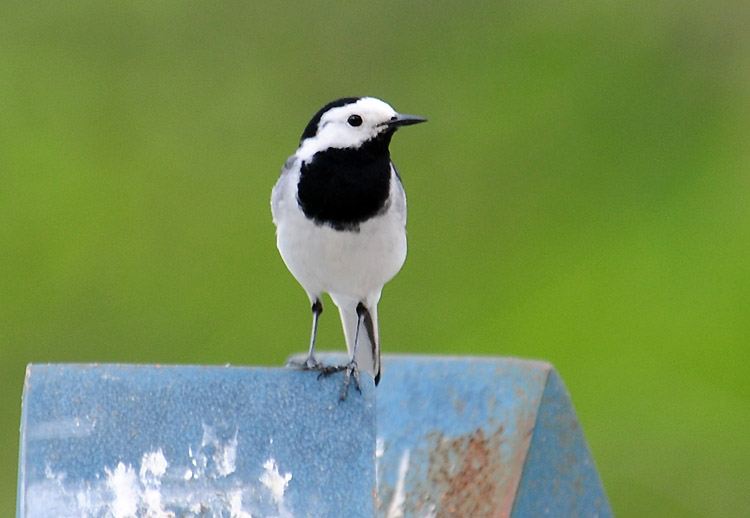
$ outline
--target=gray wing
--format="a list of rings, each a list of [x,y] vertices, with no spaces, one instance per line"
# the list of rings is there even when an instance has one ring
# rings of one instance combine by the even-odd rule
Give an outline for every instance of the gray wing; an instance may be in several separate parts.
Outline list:
[[[404,227],[406,226],[407,214],[407,204],[405,192],[400,176],[394,164],[391,161],[392,185],[392,202],[393,204],[392,209],[399,217]]]
[[[278,226],[280,218],[282,214],[282,207],[290,196],[289,191],[297,187],[294,185],[296,176],[293,172],[298,171],[297,163],[297,159],[296,155],[292,155],[286,161],[282,169],[279,177],[272,190],[271,197],[271,207],[274,224]],[[292,199],[296,199],[296,196],[291,196]]]

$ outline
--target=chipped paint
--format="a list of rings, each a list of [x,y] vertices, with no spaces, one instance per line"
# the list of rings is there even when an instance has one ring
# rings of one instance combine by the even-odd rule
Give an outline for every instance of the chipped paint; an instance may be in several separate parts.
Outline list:
[[[139,501],[138,481],[133,467],[120,462],[113,470],[106,468],[104,470],[107,476],[106,485],[113,495],[112,499],[107,504],[108,510],[110,511],[113,518],[129,518],[136,515]],[[85,512],[85,509],[79,510]]]
[[[283,503],[284,494],[289,483],[292,478],[292,473],[286,473],[282,476],[279,472],[275,459],[270,458],[264,462],[263,467],[265,471],[259,478],[259,480],[270,492],[274,502],[278,504]]]
[[[238,431],[225,440],[219,438],[215,429],[204,424],[202,440],[195,450],[190,446],[187,453],[193,464],[193,469],[170,463],[162,448],[142,453],[139,467],[122,461],[111,467],[105,466],[93,482],[82,483],[70,479],[66,473],[55,471],[50,464],[46,466],[44,482],[30,485],[28,492],[29,501],[33,502],[25,516],[29,518],[47,518],[52,515],[85,518],[196,518],[212,517],[249,518],[257,517],[295,518],[285,499],[285,494],[292,478],[292,473],[280,473],[275,459],[269,458],[259,468],[258,485],[250,486],[232,478],[237,451]],[[219,480],[230,483],[222,488]]]
[[[190,476],[197,479],[206,476],[213,479],[226,477],[236,471],[236,464],[238,440],[238,429],[234,428],[234,433],[219,429],[202,422],[203,434],[200,444],[194,452],[190,446],[189,454],[193,468],[190,472]]]
[[[404,515],[403,507],[406,499],[405,496],[404,486],[409,466],[410,452],[407,448],[403,453],[400,460],[397,479],[386,518],[402,518]]]

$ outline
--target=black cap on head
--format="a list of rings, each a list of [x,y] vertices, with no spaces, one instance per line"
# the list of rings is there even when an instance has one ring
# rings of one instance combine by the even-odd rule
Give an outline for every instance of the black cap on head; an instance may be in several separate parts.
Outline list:
[[[307,125],[300,139],[300,141],[316,136],[318,125],[324,113],[330,109],[343,106],[357,102],[362,97],[346,97],[331,102],[322,107],[313,117]]]

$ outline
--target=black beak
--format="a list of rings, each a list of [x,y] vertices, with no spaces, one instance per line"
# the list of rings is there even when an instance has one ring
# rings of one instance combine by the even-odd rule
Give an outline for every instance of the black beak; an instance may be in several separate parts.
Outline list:
[[[403,126],[411,125],[420,123],[428,121],[423,117],[415,115],[401,114],[395,114],[386,124],[391,128],[396,129]]]

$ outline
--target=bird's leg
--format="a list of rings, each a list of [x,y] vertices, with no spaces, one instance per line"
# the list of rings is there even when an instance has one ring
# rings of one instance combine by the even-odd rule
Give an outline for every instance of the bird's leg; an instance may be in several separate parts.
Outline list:
[[[327,377],[335,373],[343,371],[345,374],[343,387],[340,396],[341,401],[345,400],[347,395],[349,386],[353,377],[356,390],[361,393],[361,389],[359,379],[359,372],[356,360],[356,353],[360,330],[364,319],[368,312],[365,306],[360,301],[356,310],[358,319],[355,334],[355,339],[351,357],[349,362],[345,365],[331,366],[319,366],[320,376]]]
[[[322,304],[319,298],[316,298],[311,307],[313,315],[313,319],[312,326],[310,343],[308,355],[305,365],[308,368],[312,369],[319,368],[320,364],[314,357],[316,336],[319,318],[323,310]]]
[[[358,318],[352,355],[349,363],[342,368],[345,372],[344,385],[339,399],[344,400],[347,394],[348,388],[352,378],[354,379],[355,387],[357,391],[361,393],[361,389],[359,379],[359,372],[356,360],[356,354],[359,340],[360,328],[361,330],[363,320],[368,313],[367,309],[361,301],[357,306],[356,310]]]
[[[292,366],[307,370],[322,370],[322,365],[315,358],[314,354],[315,350],[315,345],[318,323],[319,318],[323,310],[322,303],[319,298],[316,298],[311,307],[313,316],[311,336],[307,359],[302,363],[292,362]]]

